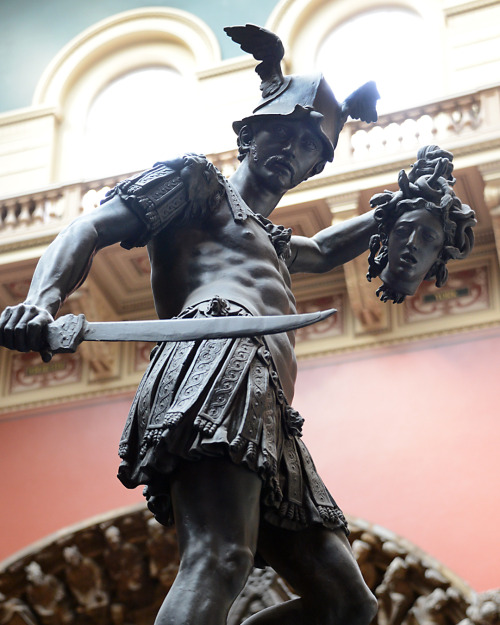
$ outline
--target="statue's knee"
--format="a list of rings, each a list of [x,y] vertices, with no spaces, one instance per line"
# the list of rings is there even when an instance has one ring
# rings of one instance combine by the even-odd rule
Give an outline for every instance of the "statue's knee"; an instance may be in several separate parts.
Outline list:
[[[321,621],[322,625],[338,625],[338,623],[348,623],[352,625],[369,625],[377,614],[378,606],[376,598],[367,587],[355,592],[347,593],[341,597],[333,595],[329,596],[329,608],[325,613]]]
[[[219,576],[228,583],[235,586],[238,592],[241,590],[252,568],[254,559],[253,554],[249,548],[235,545],[227,545],[219,552],[217,560],[217,568]]]
[[[192,549],[188,549],[184,552],[182,560],[182,570],[188,575],[194,575],[206,581],[204,583],[213,583],[228,589],[233,592],[239,593],[243,586],[253,565],[253,554],[249,548],[231,544],[213,545],[199,545]]]

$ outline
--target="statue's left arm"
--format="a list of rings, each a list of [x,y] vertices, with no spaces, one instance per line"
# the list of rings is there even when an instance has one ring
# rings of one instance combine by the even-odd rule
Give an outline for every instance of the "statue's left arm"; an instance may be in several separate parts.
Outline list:
[[[377,232],[377,226],[373,217],[374,210],[359,216],[336,224],[322,230],[312,237],[292,236],[291,243],[291,254],[288,266],[291,273],[323,273],[343,264],[358,256],[368,249],[370,237]]]

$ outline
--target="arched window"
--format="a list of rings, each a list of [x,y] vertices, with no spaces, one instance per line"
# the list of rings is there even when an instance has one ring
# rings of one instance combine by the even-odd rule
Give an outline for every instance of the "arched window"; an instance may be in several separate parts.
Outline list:
[[[146,7],[117,14],[105,19],[83,32],[65,46],[46,69],[38,84],[34,98],[34,104],[56,107],[59,116],[52,169],[52,182],[96,178],[125,173],[151,166],[155,160],[164,160],[181,151],[199,151],[199,132],[195,124],[199,116],[190,114],[195,102],[200,102],[198,73],[220,63],[220,50],[216,37],[206,24],[190,13],[165,7]],[[179,142],[180,132],[183,136],[182,147]]]
[[[187,149],[196,152],[197,144],[196,116],[193,111],[194,87],[191,81],[176,70],[166,67],[148,67],[132,71],[112,81],[96,96],[89,109],[85,126],[85,145],[82,165],[87,178],[102,177],[115,173],[130,172],[149,167],[156,161],[169,159]]]
[[[376,80],[381,97],[378,108],[381,113],[409,108],[438,98],[441,94],[439,63],[437,56],[434,35],[427,27],[426,21],[412,11],[399,8],[381,8],[364,12],[347,20],[332,30],[318,47],[317,66],[324,74],[339,100],[343,100],[355,89],[368,80]]]

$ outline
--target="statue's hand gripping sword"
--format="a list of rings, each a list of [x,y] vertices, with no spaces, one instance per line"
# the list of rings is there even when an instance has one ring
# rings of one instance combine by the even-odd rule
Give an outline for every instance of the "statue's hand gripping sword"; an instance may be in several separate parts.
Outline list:
[[[310,325],[327,318],[336,312],[335,308],[323,311],[301,314],[262,316],[230,316],[158,320],[105,322],[88,322],[83,314],[77,315],[68,314],[48,325],[46,337],[48,348],[52,353],[74,352],[82,341],[149,341],[153,342],[166,341],[171,342],[204,339],[256,336],[286,332]]]

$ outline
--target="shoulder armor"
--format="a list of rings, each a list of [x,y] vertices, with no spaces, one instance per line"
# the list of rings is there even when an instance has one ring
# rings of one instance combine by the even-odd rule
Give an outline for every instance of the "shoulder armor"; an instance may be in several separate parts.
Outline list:
[[[128,208],[133,211],[145,226],[136,236],[120,243],[127,249],[146,245],[153,237],[170,224],[182,223],[191,219],[199,220],[210,214],[219,204],[225,192],[223,178],[219,171],[202,155],[188,154],[173,160],[156,163],[153,168],[119,183],[105,195],[103,203],[118,195]]]

